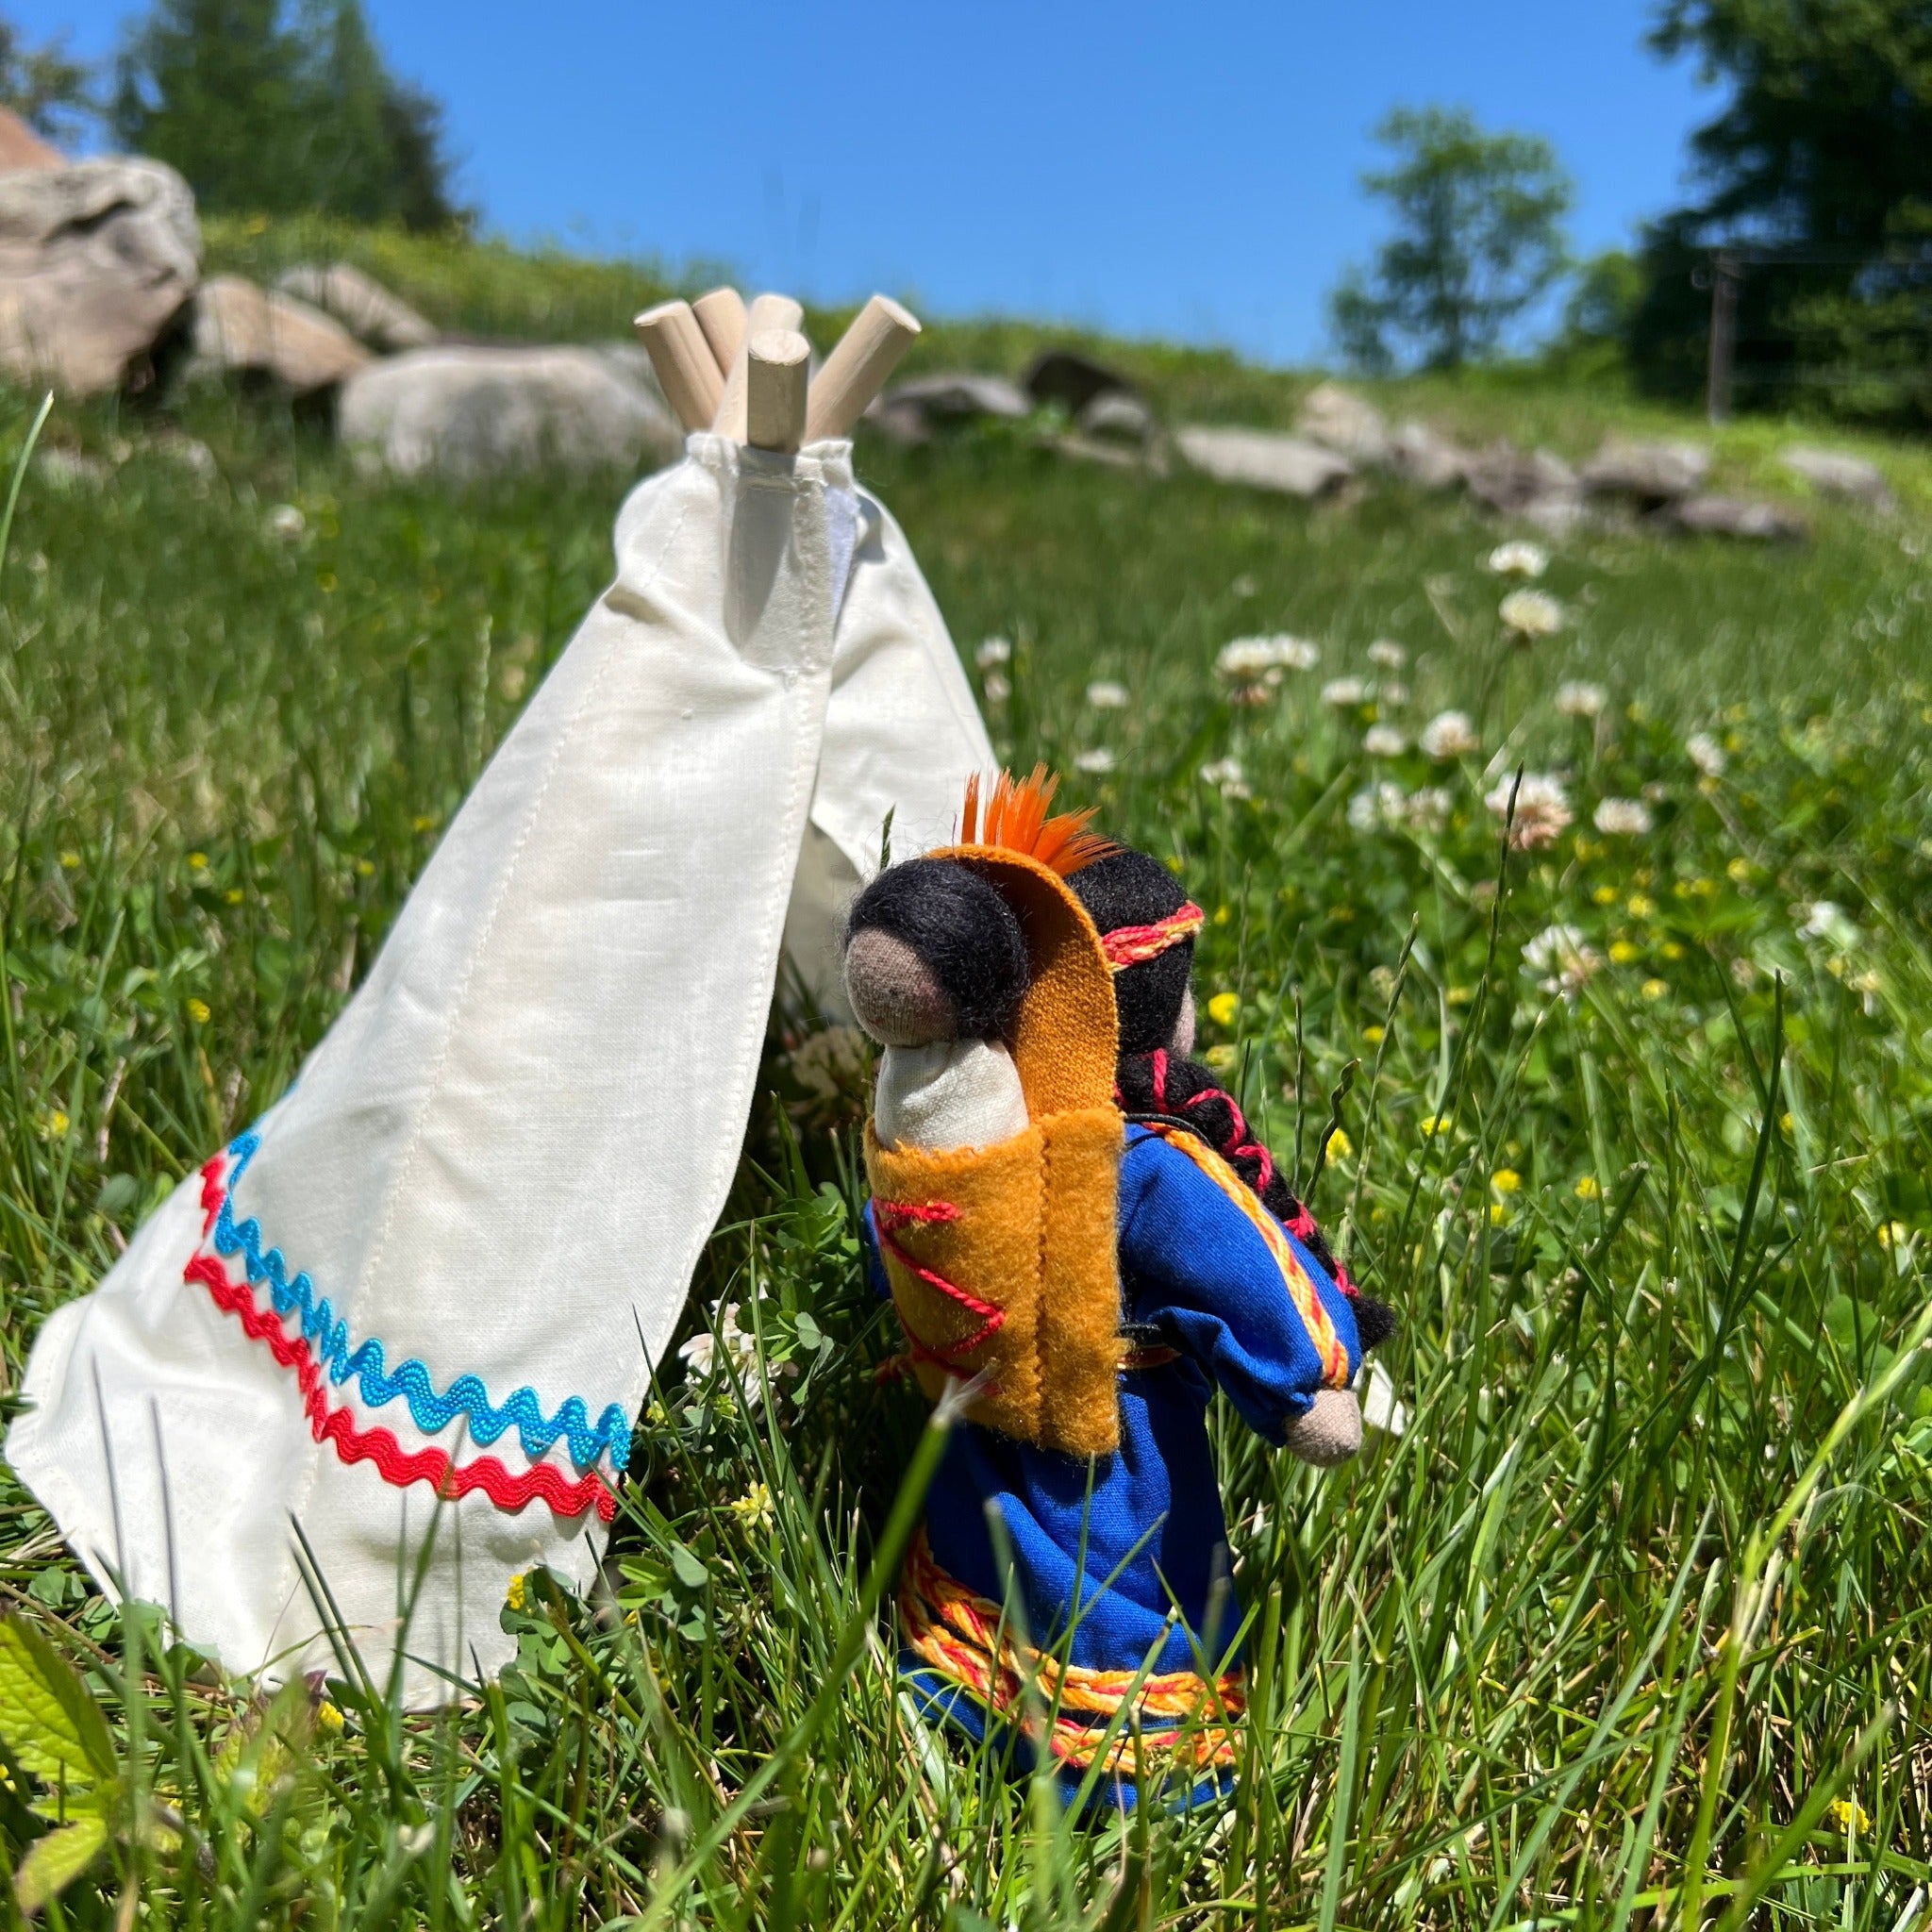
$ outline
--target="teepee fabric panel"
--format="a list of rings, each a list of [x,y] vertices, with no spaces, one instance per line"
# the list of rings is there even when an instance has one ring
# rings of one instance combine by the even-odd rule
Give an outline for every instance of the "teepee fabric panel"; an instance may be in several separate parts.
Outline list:
[[[380,1683],[398,1638],[400,1593],[433,1522],[435,1547],[408,1638],[407,1702],[427,1705],[508,1658],[497,1615],[510,1575],[537,1561],[586,1585],[651,1369],[673,1333],[698,1252],[723,1205],[741,1143],[802,840],[815,793],[845,834],[884,816],[894,781],[873,750],[855,786],[822,771],[841,576],[848,614],[919,609],[924,588],[902,541],[858,515],[844,444],[779,458],[699,434],[683,463],[639,487],[617,522],[618,573],[450,825],[365,982],[281,1102],[154,1215],[95,1293],[51,1317],[35,1350],[8,1455],[103,1583],[172,1606],[182,1630],[236,1670],[277,1676],[337,1666],[291,1526],[299,1521],[340,1617]],[[946,724],[940,762],[980,750],[947,692],[935,611],[908,647],[875,643],[864,658],[906,656]],[[921,746],[904,744],[901,774],[920,768]]]

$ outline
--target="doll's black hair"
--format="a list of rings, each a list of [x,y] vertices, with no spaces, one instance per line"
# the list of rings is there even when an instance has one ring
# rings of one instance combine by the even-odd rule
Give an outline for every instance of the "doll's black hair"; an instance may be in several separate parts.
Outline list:
[[[1328,1246],[1312,1216],[1290,1190],[1270,1152],[1252,1133],[1238,1104],[1205,1065],[1172,1053],[1171,1045],[1181,1016],[1192,966],[1193,941],[1188,938],[1147,959],[1118,969],[1113,976],[1121,1036],[1115,1098],[1127,1118],[1181,1124],[1216,1149],[1267,1208],[1308,1250],[1350,1301],[1364,1351],[1389,1339],[1398,1324],[1392,1309],[1360,1292]],[[1073,874],[1068,880],[1102,935],[1168,920],[1187,903],[1187,895],[1168,868],[1147,854],[1124,848]]]
[[[922,858],[894,864],[877,875],[858,896],[847,919],[845,944],[864,930],[877,930],[905,943],[928,968],[953,1008],[960,1039],[992,1039],[1010,1034],[1031,977],[1025,942],[1016,915],[997,889],[967,868],[949,859]]]
[[[1152,856],[1128,848],[1122,848],[1073,873],[1066,881],[1103,935],[1129,926],[1150,925],[1171,917],[1188,904],[1188,896],[1171,871]],[[1169,1045],[1179,1022],[1190,981],[1194,952],[1191,936],[1143,961],[1116,971],[1113,976],[1123,1060]]]

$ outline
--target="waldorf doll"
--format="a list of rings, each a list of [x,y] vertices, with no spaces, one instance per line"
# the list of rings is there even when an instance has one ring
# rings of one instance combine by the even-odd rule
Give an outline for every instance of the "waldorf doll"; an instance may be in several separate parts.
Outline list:
[[[1005,1735],[1053,1764],[1069,1796],[1088,1787],[1126,1808],[1145,1795],[1185,1804],[1227,1789],[1243,1700],[1221,1509],[1206,1422],[1215,1385],[1262,1436],[1324,1466],[1353,1455],[1361,1436],[1353,1383],[1366,1336],[1387,1333],[1387,1312],[1354,1293],[1227,1096],[1191,1061],[1191,955],[1202,916],[1158,862],[1095,838],[1082,815],[1047,817],[1052,786],[1041,773],[1022,786],[1002,776],[982,822],[972,786],[958,845],[883,873],[854,906],[845,955],[848,996],[858,1021],[886,1048],[867,1145],[875,1285],[895,1302],[913,1374],[933,1398],[953,1379],[972,1385],[967,1423],[954,1429],[902,1582],[903,1669],[924,1710],[977,1738]]]

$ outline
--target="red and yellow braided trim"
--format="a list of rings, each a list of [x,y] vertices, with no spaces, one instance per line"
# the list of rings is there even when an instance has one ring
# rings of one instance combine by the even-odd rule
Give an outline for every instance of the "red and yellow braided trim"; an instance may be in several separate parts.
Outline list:
[[[1170,1130],[1164,1124],[1153,1123],[1150,1128],[1189,1158],[1241,1209],[1264,1241],[1277,1263],[1291,1300],[1323,1363],[1324,1387],[1348,1388],[1352,1376],[1347,1349],[1339,1336],[1314,1285],[1283,1228],[1237,1173],[1210,1146],[1190,1132]]]
[[[991,1711],[1021,1727],[1039,1745],[1039,1720],[1027,1709],[1026,1688],[1030,1680],[1040,1703],[1058,1707],[1043,1740],[1054,1758],[1083,1771],[1098,1761],[1109,1772],[1130,1774],[1138,1763],[1166,1772],[1176,1762],[1196,1771],[1234,1763],[1237,1723],[1244,1709],[1244,1688],[1239,1669],[1212,1682],[1192,1672],[1144,1674],[1135,1670],[1106,1671],[1068,1664],[1014,1642],[1000,1628],[1000,1607],[966,1589],[936,1564],[922,1528],[908,1553],[898,1594],[906,1645],[938,1672],[962,1685]],[[1131,1724],[1102,1742],[1107,1724],[1129,1705],[1140,1728]]]
[[[1117,972],[1158,957],[1174,946],[1194,937],[1205,927],[1206,916],[1201,908],[1190,901],[1164,920],[1145,924],[1118,927],[1101,936],[1102,949],[1111,970]]]

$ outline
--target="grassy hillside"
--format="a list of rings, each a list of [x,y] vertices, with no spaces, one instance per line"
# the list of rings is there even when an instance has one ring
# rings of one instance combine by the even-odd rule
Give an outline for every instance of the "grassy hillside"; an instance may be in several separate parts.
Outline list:
[[[732,1215],[707,1256],[691,1322],[762,1286],[763,1357],[745,1384],[675,1373],[648,1424],[616,1541],[622,1585],[599,1611],[532,1577],[506,1611],[522,1649],[501,1696],[442,1721],[398,1727],[349,1686],[262,1727],[242,1695],[92,1596],[32,1500],[0,1471],[0,1590],[87,1671],[125,1761],[178,1823],[112,1839],[61,1906],[68,1924],[648,1924],[985,1926],[1831,1924],[1888,1932],[1932,1873],[1932,1682],[1923,1520],[1932,1502],[1925,1261],[1932,1245],[1932,636],[1924,453],[1883,452],[1907,508],[1887,524],[1820,505],[1810,545],[1762,551],[1603,532],[1557,545],[1541,582],[1564,613],[1554,638],[1512,643],[1486,557],[1504,532],[1462,503],[1388,489],[1324,508],[1067,463],[1003,430],[905,453],[862,442],[859,468],[905,523],[964,653],[1006,640],[977,678],[1002,751],[1058,761],[1112,830],[1174,859],[1211,918],[1199,956],[1208,1048],[1368,1286],[1406,1319],[1387,1361],[1411,1424],[1330,1476],[1268,1456],[1229,1413],[1216,1419],[1252,1680],[1241,1792],[1227,1813],[1080,1828],[994,1766],[924,1742],[894,1701],[862,1579],[923,1422],[916,1399],[871,1373],[893,1343],[857,1274],[849,1100],[810,1091],[810,1021],[787,1019]],[[208,399],[185,418],[218,460],[204,477],[151,423],[62,408],[48,434],[108,462],[102,484],[29,474],[0,590],[0,1389],[10,1394],[43,1311],[91,1285],[164,1190],[275,1098],[358,980],[447,819],[604,581],[619,483],[530,478],[459,493],[368,478],[304,425]],[[662,285],[642,273],[367,237],[332,238],[445,323],[489,333],[607,336]],[[1398,391],[1395,408],[1583,453],[1607,425],[1658,422],[1609,397],[1499,384]],[[1198,354],[1108,343],[1171,410],[1279,421],[1306,380]],[[1490,797],[1518,763],[1558,779],[1572,821],[1506,861]],[[1315,641],[1321,661],[1246,705],[1214,666],[1229,639],[1282,631]],[[928,358],[1014,367],[1039,333],[936,327]],[[317,238],[220,230],[213,258],[261,274]],[[35,1778],[20,1751],[0,1791],[0,1862],[20,1856]],[[1415,741],[1447,707],[1465,711],[1480,749],[1432,758]],[[1736,475],[1764,468],[1772,433],[1751,425],[1720,440]],[[29,406],[0,408],[0,454],[18,451]]]

